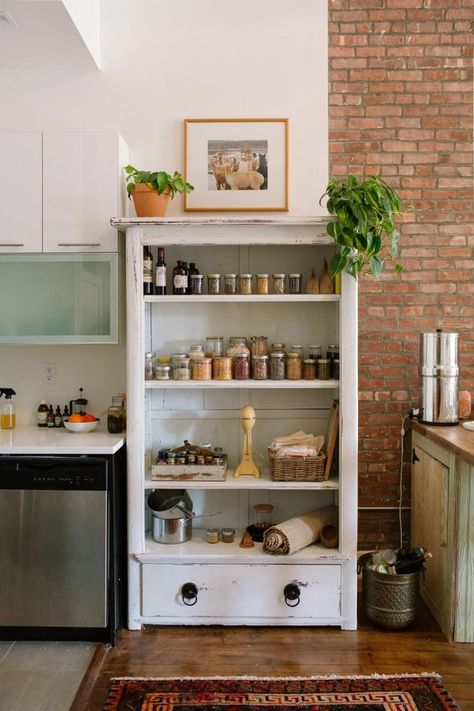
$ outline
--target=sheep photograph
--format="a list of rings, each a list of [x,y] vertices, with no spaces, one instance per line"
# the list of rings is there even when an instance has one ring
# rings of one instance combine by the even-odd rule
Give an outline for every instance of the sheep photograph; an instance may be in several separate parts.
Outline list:
[[[268,140],[208,140],[208,190],[268,190]]]

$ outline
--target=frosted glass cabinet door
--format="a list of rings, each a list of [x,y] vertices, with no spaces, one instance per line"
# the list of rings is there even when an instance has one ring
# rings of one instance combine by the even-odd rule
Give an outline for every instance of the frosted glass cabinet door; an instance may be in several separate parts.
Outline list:
[[[42,133],[0,133],[0,163],[2,167],[4,185],[0,191],[0,254],[11,252],[42,252]]]
[[[43,173],[43,251],[48,252],[113,252],[117,250],[117,231],[110,226],[110,216],[122,214],[120,182],[124,164],[123,142],[119,134],[111,132],[44,133],[43,140],[44,162]]]
[[[52,254],[44,255],[27,254],[21,255],[5,255],[0,258],[0,343],[6,344],[77,343],[116,343],[118,339],[118,254]]]

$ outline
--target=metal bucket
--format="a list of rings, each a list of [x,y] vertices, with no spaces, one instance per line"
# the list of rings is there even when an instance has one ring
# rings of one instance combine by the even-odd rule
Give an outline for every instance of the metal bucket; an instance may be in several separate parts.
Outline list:
[[[378,573],[363,566],[362,571],[362,596],[365,613],[370,621],[379,626],[393,630],[402,629],[414,622],[419,602],[419,580],[420,572],[402,575],[390,575]]]

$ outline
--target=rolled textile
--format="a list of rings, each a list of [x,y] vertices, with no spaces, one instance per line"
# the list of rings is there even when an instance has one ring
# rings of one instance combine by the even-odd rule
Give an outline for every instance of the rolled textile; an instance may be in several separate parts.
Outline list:
[[[264,532],[263,549],[265,552],[277,555],[289,555],[311,544],[319,539],[321,528],[328,524],[337,525],[338,509],[335,505],[328,505],[290,519],[268,529]]]

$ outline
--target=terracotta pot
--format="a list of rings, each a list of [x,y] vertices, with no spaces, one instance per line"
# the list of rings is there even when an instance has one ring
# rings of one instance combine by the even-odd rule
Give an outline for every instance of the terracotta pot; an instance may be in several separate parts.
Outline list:
[[[166,211],[171,194],[168,188],[161,194],[150,188],[147,184],[141,183],[135,185],[132,195],[133,200],[137,217],[163,217],[166,213]]]

